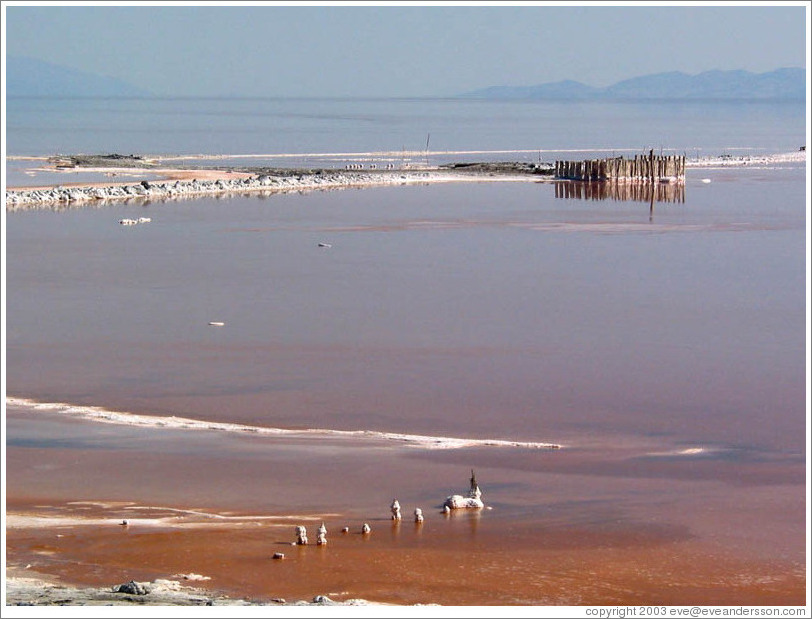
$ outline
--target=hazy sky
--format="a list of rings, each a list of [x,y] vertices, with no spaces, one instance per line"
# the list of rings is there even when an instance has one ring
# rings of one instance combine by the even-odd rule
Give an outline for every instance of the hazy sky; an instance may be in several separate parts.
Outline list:
[[[669,6],[666,2],[649,6],[592,6],[522,3],[518,6],[454,4],[443,6],[429,4],[340,6],[285,6],[279,3],[249,3],[202,7],[187,2],[173,7],[100,3],[96,6],[46,6],[5,2],[6,54],[31,57],[126,80],[158,95],[179,96],[434,96],[451,95],[493,85],[529,85],[568,79],[602,87],[630,77],[676,70],[692,74],[711,69],[744,69],[756,72],[806,65],[807,2],[784,5]]]

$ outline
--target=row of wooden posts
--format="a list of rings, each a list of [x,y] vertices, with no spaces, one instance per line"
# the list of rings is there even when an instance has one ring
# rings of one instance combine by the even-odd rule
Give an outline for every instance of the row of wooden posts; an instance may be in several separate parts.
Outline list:
[[[627,201],[685,203],[685,183],[620,183],[596,181],[592,182],[564,183],[555,183],[555,197],[562,199]]]
[[[559,179],[587,181],[606,181],[661,182],[676,182],[683,181],[685,176],[685,156],[655,156],[652,149],[648,155],[636,156],[632,160],[621,157],[603,159],[576,161],[555,161],[555,177]]]

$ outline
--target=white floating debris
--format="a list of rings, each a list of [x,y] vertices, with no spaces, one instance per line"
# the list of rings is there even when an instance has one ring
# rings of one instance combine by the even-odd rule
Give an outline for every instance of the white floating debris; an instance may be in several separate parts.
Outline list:
[[[149,223],[151,222],[151,218],[147,217],[141,217],[138,219],[138,223],[141,224],[145,223]]]
[[[708,184],[712,182],[711,179],[707,178],[704,178],[700,180],[703,183]]]
[[[204,581],[211,580],[211,577],[206,576],[194,573],[190,573],[186,574],[182,573],[172,575],[173,578],[182,578],[183,580],[198,581]]]
[[[332,246],[331,244],[325,243],[320,242],[319,244],[318,242],[318,247],[325,248],[331,248]]]
[[[208,324],[211,326],[224,326],[225,324],[224,322],[218,321],[210,321]]]
[[[119,224],[127,226],[135,225],[138,224],[138,220],[126,218],[124,219],[119,220]]]

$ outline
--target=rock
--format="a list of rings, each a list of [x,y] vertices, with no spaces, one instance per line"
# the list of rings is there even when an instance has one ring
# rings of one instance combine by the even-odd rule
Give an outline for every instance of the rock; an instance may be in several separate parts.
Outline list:
[[[308,540],[305,526],[297,526],[296,529],[297,540],[296,545],[308,545]]]
[[[396,521],[400,521],[402,516],[401,515],[401,508],[399,503],[397,499],[394,499],[392,503],[390,508],[392,515],[392,520]]]
[[[112,590],[115,593],[122,593],[134,595],[145,595],[149,594],[149,589],[145,586],[132,580],[127,583],[120,584],[113,587]]]
[[[416,523],[421,523],[425,520],[424,519],[423,513],[421,508],[416,508],[414,511],[414,518]]]
[[[318,530],[317,545],[323,545],[327,544],[326,533],[327,535],[327,530],[325,525],[322,521],[322,523]]]
[[[362,534],[369,534],[371,531],[371,526],[366,523],[364,523],[361,530]]]
[[[318,595],[313,598],[313,604],[322,605],[336,605],[336,603],[328,597],[323,595]]]
[[[275,552],[272,558],[275,560],[284,560],[285,558],[285,554],[280,552]]]
[[[460,495],[454,495],[447,497],[444,503],[444,514],[447,510],[458,509],[468,509],[466,508],[480,509],[485,506],[481,498],[482,493],[478,486],[473,469],[472,471],[469,493],[467,497]]]

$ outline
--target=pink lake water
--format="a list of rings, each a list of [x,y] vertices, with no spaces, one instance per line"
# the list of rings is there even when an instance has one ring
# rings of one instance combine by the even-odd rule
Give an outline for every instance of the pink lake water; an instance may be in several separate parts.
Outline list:
[[[806,348],[804,166],[690,170],[682,203],[567,199],[549,183],[486,183],[379,188],[258,197],[243,197],[7,213],[7,395],[28,400],[7,402],[7,494],[20,505],[46,503],[62,514],[71,501],[121,501],[257,513],[330,514],[331,524],[374,518],[385,528],[391,498],[431,513],[425,548],[416,538],[377,536],[369,563],[344,590],[385,601],[460,603],[718,603],[802,603],[805,572]],[[414,556],[492,557],[495,574],[515,567],[513,585],[466,567],[437,581],[406,579],[399,590],[357,584],[405,544]],[[464,490],[473,467],[490,507],[474,521],[442,519],[437,510],[445,495]],[[263,595],[269,576],[251,578],[235,562],[209,566],[217,586],[237,594]],[[98,423],[60,406],[36,409],[30,400],[138,414],[139,425]],[[317,577],[304,558],[277,585],[294,596],[302,576]],[[245,427],[196,430],[171,427],[170,416]],[[618,574],[604,589],[575,576],[585,570]],[[138,568],[155,578],[171,566],[154,556]],[[329,588],[343,568],[339,562],[313,580]],[[175,536],[172,543],[201,555],[201,540]],[[150,224],[122,228],[119,218],[149,216]],[[83,542],[60,549],[81,565]],[[378,435],[307,434],[313,430],[382,432]],[[265,436],[266,428],[305,431],[299,435]],[[551,559],[568,566],[539,579]],[[449,448],[449,439],[475,439],[471,447]],[[111,540],[95,560],[122,550]],[[400,435],[438,439],[412,443],[403,444]],[[346,544],[344,559],[360,551]],[[501,554],[507,543],[522,552]],[[15,552],[34,552],[21,541]],[[493,439],[521,445],[489,445]]]

